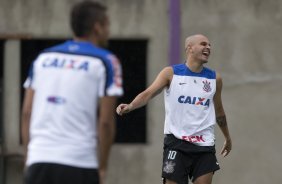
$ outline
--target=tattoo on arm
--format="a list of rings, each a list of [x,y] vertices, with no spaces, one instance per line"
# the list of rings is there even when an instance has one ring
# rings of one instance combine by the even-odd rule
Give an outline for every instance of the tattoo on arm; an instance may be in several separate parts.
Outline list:
[[[217,123],[220,127],[224,127],[227,126],[226,116],[221,116],[216,118]]]

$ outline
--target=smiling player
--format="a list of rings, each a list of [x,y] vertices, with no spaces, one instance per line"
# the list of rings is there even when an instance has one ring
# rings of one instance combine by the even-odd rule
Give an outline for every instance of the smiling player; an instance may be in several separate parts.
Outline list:
[[[222,80],[219,74],[203,65],[208,62],[211,51],[211,46],[208,38],[202,35],[193,35],[186,39],[185,43],[186,63],[164,68],[159,74],[151,86],[141,93],[129,104],[120,104],[116,110],[119,115],[122,115],[147,104],[149,100],[158,94],[164,89],[165,105],[165,113],[166,111],[164,131],[165,136],[164,140],[163,163],[162,175],[164,184],[188,184],[188,177],[196,184],[210,184],[212,181],[213,174],[219,167],[215,154],[215,143],[214,128],[216,121],[225,137],[225,141],[221,153],[224,157],[228,155],[231,150],[232,146],[221,97],[222,84]]]

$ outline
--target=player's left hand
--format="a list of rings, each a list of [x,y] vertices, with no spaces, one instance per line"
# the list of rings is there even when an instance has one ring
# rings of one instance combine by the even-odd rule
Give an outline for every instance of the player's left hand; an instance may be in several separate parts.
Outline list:
[[[223,155],[223,157],[226,157],[230,152],[232,148],[232,143],[231,139],[226,139],[224,143],[223,147],[221,151],[221,155]]]

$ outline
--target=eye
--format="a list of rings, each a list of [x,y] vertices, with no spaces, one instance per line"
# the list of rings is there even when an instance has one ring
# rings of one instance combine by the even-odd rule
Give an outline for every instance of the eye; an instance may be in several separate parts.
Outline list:
[[[200,45],[205,46],[208,44],[205,42],[201,42]]]
[[[207,45],[211,47],[211,44],[206,42],[201,42],[200,45],[204,46],[208,46]]]

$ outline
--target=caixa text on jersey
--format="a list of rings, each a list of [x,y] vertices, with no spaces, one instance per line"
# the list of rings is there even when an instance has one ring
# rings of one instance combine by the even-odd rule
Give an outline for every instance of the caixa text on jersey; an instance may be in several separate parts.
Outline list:
[[[44,61],[42,66],[45,68],[50,68],[66,69],[77,70],[88,71],[89,63],[89,62],[84,60],[84,61],[75,60],[62,58],[47,58]]]
[[[185,96],[183,95],[178,97],[178,102],[184,104],[200,105],[204,106],[209,107],[210,101],[210,99],[203,98],[201,97],[197,97]]]

